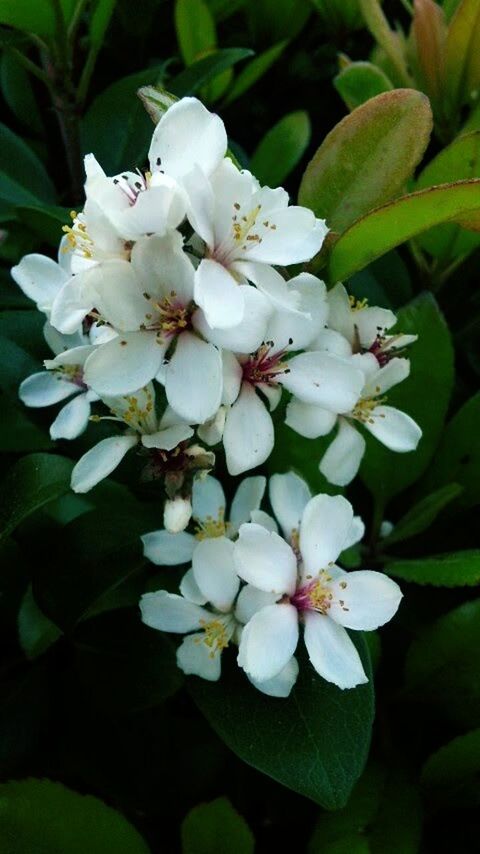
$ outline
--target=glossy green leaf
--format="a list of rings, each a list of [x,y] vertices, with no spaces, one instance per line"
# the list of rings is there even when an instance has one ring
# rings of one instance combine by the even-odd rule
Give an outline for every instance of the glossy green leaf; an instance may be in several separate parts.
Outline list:
[[[40,202],[51,203],[55,201],[55,189],[43,164],[28,145],[5,125],[0,124],[0,205],[0,212],[13,205],[20,204],[34,204]]]
[[[41,507],[66,492],[70,489],[70,476],[73,465],[71,461],[58,455],[38,453],[21,458],[9,471],[0,485],[0,539],[7,537],[21,522]]]
[[[140,103],[135,97],[139,87],[157,82],[162,72],[162,66],[156,66],[120,79],[98,95],[88,109],[83,121],[82,130],[82,147],[85,154],[93,152],[102,166],[109,175],[117,173],[122,169],[134,169],[143,165],[146,157],[152,133],[151,125]]]
[[[80,794],[53,781],[29,779],[22,781],[13,781],[0,785],[0,835],[5,854],[26,854],[33,851],[37,854],[51,854],[56,851],[66,854],[105,854],[110,851],[120,854],[148,854],[149,848],[136,830],[122,815],[93,796]]]
[[[32,230],[43,241],[57,249],[62,236],[62,226],[70,221],[70,209],[54,206],[41,206],[33,205],[31,206],[19,206],[15,209],[17,218]]]
[[[380,0],[359,0],[360,10],[366,25],[377,43],[381,47],[394,71],[396,77],[391,79],[397,85],[412,85],[412,80],[407,67],[407,59],[405,50],[399,34],[390,28],[388,21],[382,10]]]
[[[394,89],[393,85],[382,69],[369,62],[360,61],[351,63],[341,70],[333,80],[333,84],[349,110],[353,110],[370,99],[382,93]]]
[[[168,86],[173,95],[179,98],[196,93],[200,88],[237,63],[253,55],[253,50],[241,48],[226,48],[228,49],[217,50],[209,55],[195,62],[177,76],[169,80]]]
[[[231,104],[246,92],[266,73],[282,54],[288,42],[284,39],[258,55],[245,66],[235,79],[228,92],[223,102],[223,105]]]
[[[309,0],[246,0],[245,8],[254,37],[255,42],[267,44],[284,39],[294,39],[304,26],[312,10]]]
[[[445,66],[445,75],[446,97],[450,104],[458,108],[472,97],[480,84],[480,7],[477,0],[462,0],[455,11],[449,26],[446,45]]]
[[[225,854],[225,840],[228,839],[228,848],[236,854],[253,854],[255,845],[253,836],[246,822],[234,808],[227,798],[223,797],[195,807],[186,816],[181,826],[182,848],[182,854]]]
[[[365,215],[351,226],[338,240],[333,247],[329,261],[329,273],[331,281],[335,282],[347,278],[390,250],[432,227],[444,222],[453,221],[465,221],[477,215],[480,208],[480,179],[447,184],[412,193],[382,206]]]
[[[467,179],[480,178],[480,131],[460,136],[438,154],[423,170],[418,177],[416,188],[420,190],[436,185]],[[455,224],[446,223],[421,234],[418,238],[418,244],[436,258],[443,267],[458,257],[465,257],[480,245],[480,234],[468,231]]]
[[[441,434],[453,384],[453,351],[449,330],[434,298],[429,293],[423,293],[397,313],[397,329],[403,332],[417,334],[419,339],[408,349],[411,366],[410,377],[387,392],[388,404],[406,412],[420,425],[423,434],[416,451],[401,455],[389,450],[371,436],[367,435],[367,451],[361,467],[361,476],[371,492],[383,503],[416,481],[426,468],[436,448]]]
[[[431,755],[423,767],[421,780],[427,798],[438,804],[449,808],[453,806],[464,807],[478,807],[480,803],[480,790],[478,784],[480,773],[480,728],[453,739]]]
[[[464,727],[476,726],[480,713],[480,672],[478,660],[478,651],[480,643],[480,600],[476,599],[459,606],[426,627],[410,646],[406,661],[407,690],[417,704],[420,699],[434,706],[436,717],[442,715]]]
[[[368,752],[373,710],[373,689],[372,682],[347,691],[341,691],[317,675],[302,655],[299,679],[290,697],[275,702],[251,686],[236,664],[225,662],[220,682],[210,684],[198,679],[190,679],[188,686],[195,701],[218,734],[241,759],[286,786],[329,809],[337,809],[345,804],[356,781],[360,775]],[[368,674],[370,670],[365,642],[357,633],[353,633]]]
[[[5,100],[15,116],[25,125],[38,134],[43,131],[43,124],[39,108],[36,102],[28,73],[15,56],[10,51],[5,51],[1,59],[0,70],[1,89]]]
[[[440,554],[432,557],[409,560],[394,560],[386,564],[385,571],[389,575],[413,583],[423,585],[431,585],[441,587],[452,587],[473,586],[480,583],[480,550],[472,550],[446,554]]]
[[[273,187],[281,185],[286,177],[290,174],[300,161],[309,143],[311,134],[311,124],[308,114],[304,111],[296,111],[285,116],[266,133],[253,153],[250,164],[251,171],[257,177],[261,184]]]
[[[116,0],[97,0],[90,22],[89,34],[91,45],[92,43],[98,50],[101,46],[116,4]]]
[[[31,33],[45,37],[55,37],[57,33],[57,25],[53,3],[47,2],[31,2],[31,0],[0,0],[0,23]],[[75,4],[75,0],[60,0],[59,5],[67,22],[71,17]]]
[[[312,0],[313,5],[321,17],[323,26],[330,32],[342,34],[362,28],[364,24],[359,4],[359,0]]]
[[[215,24],[208,6],[203,0],[175,0],[175,24],[178,42],[183,60],[187,66],[216,47],[216,35]]]
[[[299,204],[309,207],[320,217],[326,219],[329,226],[334,232],[341,232],[369,210],[399,194],[420,160],[428,143],[432,125],[431,111],[428,100],[423,94],[409,89],[384,93],[364,103],[334,127],[327,136],[308,165],[302,179],[299,192]]]
[[[45,430],[40,429],[32,418],[31,412],[23,405],[18,396],[18,386],[24,378],[40,369],[40,364],[23,346],[36,348],[35,326],[28,322],[33,316],[42,323],[42,319],[38,312],[18,311],[0,312],[0,404],[2,415],[0,422],[0,449],[4,452],[22,452],[48,450],[52,445],[50,438]],[[16,344],[14,340],[10,340],[10,336],[14,330],[22,346]],[[24,338],[30,338],[30,342],[24,342]]]
[[[61,632],[40,610],[33,597],[31,586],[29,586],[23,598],[18,615],[18,634],[20,644],[27,658],[34,659],[43,653],[61,637]]]
[[[424,489],[431,489],[455,481],[463,486],[463,492],[454,505],[456,509],[465,509],[480,503],[480,446],[478,439],[480,432],[480,393],[477,393],[461,407],[448,424],[445,430],[440,444],[428,472],[424,485]]]
[[[383,545],[387,546],[410,538],[428,529],[445,507],[462,493],[463,487],[456,483],[448,483],[419,501],[409,509],[407,513],[396,523],[392,533],[383,539]]]
[[[75,666],[78,677],[86,693],[95,697],[95,704],[108,714],[131,713],[156,706],[180,689],[184,676],[177,666],[174,646],[165,634],[151,629],[141,622],[137,599],[135,608],[116,610],[88,620],[77,627],[74,638],[75,652]]]

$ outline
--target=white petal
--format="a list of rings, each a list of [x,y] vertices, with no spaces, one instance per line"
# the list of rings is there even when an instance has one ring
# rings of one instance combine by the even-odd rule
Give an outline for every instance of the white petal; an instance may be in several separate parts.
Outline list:
[[[358,653],[346,630],[328,617],[320,614],[308,613],[305,616],[305,642],[311,663],[320,676],[342,689],[353,688],[368,681]]]
[[[325,351],[344,358],[350,358],[352,354],[352,347],[349,341],[341,333],[329,328],[324,328],[319,332],[310,344],[309,349],[313,351]]]
[[[179,588],[182,596],[189,601],[199,605],[205,605],[208,600],[200,590],[195,580],[192,567],[190,568],[182,578]]]
[[[366,429],[388,448],[393,451],[402,453],[415,450],[422,435],[422,431],[416,422],[407,414],[393,407],[387,406],[377,406],[371,413],[369,420],[365,424]]]
[[[161,590],[144,594],[140,600],[141,617],[143,622],[150,627],[163,631],[177,633],[189,632],[201,628],[201,621],[208,620],[211,616],[209,611],[186,600],[181,596]]]
[[[244,293],[239,287],[235,279],[225,267],[211,259],[203,259],[195,272],[194,287],[194,294],[195,302],[203,309],[207,323],[212,328],[227,329],[237,326],[243,320],[245,309]]]
[[[247,584],[241,590],[238,597],[235,610],[235,616],[238,621],[243,624],[248,623],[255,613],[268,605],[275,604],[278,598],[278,594],[262,591],[256,588],[251,585]]]
[[[286,411],[285,423],[292,429],[306,438],[313,439],[326,435],[333,429],[337,420],[337,415],[333,412],[311,403],[305,403],[294,397],[288,403]]]
[[[291,604],[273,604],[265,607],[256,613],[244,628],[240,643],[238,658],[238,663],[251,678],[260,681],[271,679],[279,674],[288,663],[295,651],[298,641],[298,612]]]
[[[240,354],[245,354],[254,352],[266,338],[267,325],[272,309],[270,302],[260,291],[249,285],[236,285],[237,289],[243,297],[244,307],[243,319],[238,324],[227,329],[213,328],[208,324],[204,313],[200,309],[195,313],[192,320],[194,326],[205,338],[218,346]]]
[[[178,186],[172,179],[159,175],[155,185],[151,184],[148,189],[139,193],[134,204],[124,210],[109,216],[122,237],[128,240],[135,240],[146,234],[165,234],[167,230],[175,228],[181,223],[185,216],[185,200]]]
[[[324,282],[309,273],[302,273],[287,282],[287,288],[300,294],[300,300],[297,307],[303,314],[282,311],[278,311],[273,314],[268,327],[266,338],[275,342],[275,349],[287,348],[293,350],[303,349],[309,345],[319,330],[325,325],[328,314],[328,306],[326,288]]]
[[[193,436],[194,431],[188,424],[175,424],[151,434],[144,434],[141,441],[144,447],[160,449],[168,451],[172,450],[181,442],[185,441]]]
[[[88,424],[91,408],[86,394],[80,394],[62,408],[54,421],[50,427],[50,435],[53,440],[62,439],[75,439],[84,432]]]
[[[196,98],[183,98],[171,106],[162,117],[154,132],[149,153],[149,157],[151,172],[161,167],[166,174],[178,179],[185,175],[197,164],[208,177],[217,167],[225,155],[227,144],[227,137],[223,122],[217,115],[210,113]],[[159,157],[162,163],[156,163]]]
[[[295,289],[291,289],[285,279],[279,272],[269,265],[242,261],[234,263],[233,268],[239,273],[252,281],[270,302],[273,309],[291,312],[298,312],[300,319],[305,318],[305,314],[300,307],[302,298],[300,293]]]
[[[317,495],[308,502],[303,514],[300,527],[300,549],[304,562],[304,575],[315,577],[320,570],[328,568],[331,563],[335,562],[347,541],[353,519],[353,510],[351,504],[341,496]]]
[[[240,527],[238,539],[234,545],[234,560],[238,575],[245,581],[261,590],[278,594],[291,594],[295,591],[297,580],[297,563],[295,555],[289,544],[276,533],[268,531],[260,525],[253,523],[245,523]]]
[[[141,537],[144,547],[143,552],[146,558],[156,565],[165,566],[174,566],[186,563],[191,560],[194,549],[197,545],[197,541],[193,535],[185,532],[176,534],[172,534],[164,530],[157,530],[159,531],[149,532]]]
[[[177,650],[177,666],[187,675],[195,675],[209,681],[216,681],[220,678],[221,672],[221,651],[212,651],[211,648],[204,643],[204,633],[200,633],[187,636]]]
[[[142,287],[135,274],[133,265],[129,262],[117,259],[105,262],[95,267],[89,274],[89,284],[95,288],[96,296],[95,308],[99,311],[102,317],[118,331],[133,331],[148,323],[148,316],[151,311],[150,301],[146,299],[142,291]]]
[[[270,477],[269,484],[269,498],[275,515],[279,522],[286,537],[290,539],[293,530],[299,530],[301,519],[306,506],[311,498],[310,490],[306,482],[294,472],[289,472],[284,474],[276,474]]]
[[[343,547],[344,550],[356,544],[362,540],[364,536],[365,532],[365,525],[363,521],[360,516],[354,516],[350,530],[346,541]]]
[[[341,418],[337,435],[323,456],[319,466],[321,472],[329,482],[339,486],[344,486],[351,482],[357,473],[365,450],[366,444],[362,435],[345,419]]]
[[[95,290],[91,286],[88,273],[71,277],[59,290],[52,302],[50,322],[58,331],[67,334],[75,333],[87,314],[92,311],[97,300]]]
[[[69,366],[83,366],[85,363],[88,357],[94,350],[93,346],[89,345],[82,345],[67,350],[63,350],[52,359],[48,359],[44,360],[45,366],[50,369],[58,367]]]
[[[331,583],[330,588],[333,593],[333,599],[328,614],[334,621],[347,628],[368,631],[374,630],[389,621],[397,611],[402,597],[402,593],[397,583],[382,573],[366,570],[349,572]]]
[[[43,330],[43,334],[46,342],[54,354],[57,355],[63,351],[79,347],[89,342],[88,339],[80,330],[71,335],[65,335],[59,332],[47,321],[44,325]]]
[[[185,420],[192,423],[203,423],[213,416],[220,406],[222,393],[222,362],[220,352],[212,345],[201,340],[191,333],[185,332],[178,337],[176,348],[168,366],[165,389],[169,405]]]
[[[40,254],[31,254],[23,257],[19,264],[11,269],[12,277],[26,295],[37,303],[37,307],[41,311],[47,312],[51,307],[54,299],[61,288],[69,278],[68,274],[53,260]]]
[[[221,611],[229,611],[239,590],[240,582],[234,566],[233,555],[233,543],[224,536],[212,539],[204,539],[199,542],[193,554],[192,565],[194,576],[200,590],[212,604],[215,608]]]
[[[71,485],[74,492],[81,493],[87,492],[100,481],[110,475],[119,464],[128,451],[137,444],[137,437],[129,435],[113,437],[104,439],[94,446],[84,455],[80,459],[74,467],[72,473]]]
[[[408,377],[410,372],[410,360],[403,358],[394,358],[385,365],[374,373],[366,383],[362,393],[362,397],[376,396],[384,393],[394,386]]]
[[[209,446],[215,445],[221,441],[224,431],[226,416],[226,406],[221,406],[215,415],[213,419],[210,419],[197,428],[197,435],[203,442]]]
[[[217,520],[224,517],[226,504],[225,495],[221,483],[215,478],[207,474],[205,477],[197,477],[194,482],[192,490],[192,495],[193,517],[200,522],[204,522],[208,519]]]
[[[308,261],[320,250],[328,229],[322,220],[317,220],[311,210],[298,206],[290,206],[281,210],[272,211],[269,215],[270,223],[277,228],[267,228],[261,231],[262,241],[255,243],[249,252],[249,257],[256,261],[276,265],[286,265]]]
[[[238,360],[232,352],[224,349],[222,352],[222,362],[223,384],[222,403],[226,405],[230,405],[234,403],[238,397],[240,390],[242,379],[242,367]]]
[[[274,443],[274,431],[272,419],[263,403],[256,394],[255,390],[248,384],[244,383],[239,397],[227,414],[223,438],[228,472],[232,475],[238,475],[263,463],[271,453]]]
[[[122,334],[118,337],[102,345],[98,346],[88,359],[85,365],[84,377],[86,384],[90,386],[101,396],[109,395],[116,396],[131,394],[144,386],[154,378],[158,371],[163,360],[167,345],[158,341],[155,333],[145,332],[131,332]]]
[[[21,384],[19,390],[19,397],[26,406],[38,408],[51,405],[67,398],[79,391],[78,387],[72,383],[64,380],[57,374],[45,370],[27,377]]]
[[[342,283],[338,283],[328,292],[329,310],[329,318],[328,322],[329,328],[339,333],[353,345],[355,336],[355,330],[354,321],[355,313],[352,311],[348,294]]]
[[[237,528],[244,522],[250,521],[250,515],[253,510],[259,509],[262,500],[265,492],[266,480],[265,476],[253,476],[242,479],[235,493],[232,503],[230,513],[230,522]]]
[[[342,413],[352,411],[358,399],[364,384],[364,375],[350,362],[327,352],[306,352],[294,357],[288,361],[289,372],[281,375],[281,383],[297,397],[304,402],[316,404],[335,413]]]
[[[215,198],[210,181],[200,167],[196,166],[183,178],[183,185],[186,196],[187,217],[196,235],[209,246],[213,248],[215,240],[214,235]]]
[[[192,516],[192,508],[190,498],[178,495],[171,499],[167,498],[164,505],[163,522],[165,529],[169,532],[175,534],[179,533],[185,530]]]
[[[176,301],[187,307],[193,298],[194,268],[183,248],[183,236],[174,230],[163,237],[157,235],[139,240],[134,245],[131,257],[131,265],[140,284],[140,291],[158,300],[169,299],[174,292]]]
[[[262,682],[250,678],[250,680],[255,687],[263,693],[269,696],[283,698],[288,697],[297,680],[299,669],[298,663],[296,658],[293,656],[276,677]]]
[[[253,510],[251,513],[251,521],[263,527],[268,531],[273,532],[278,534],[278,526],[276,520],[269,514],[262,510]]]
[[[396,323],[396,317],[391,310],[375,306],[371,306],[354,312],[353,320],[358,330],[361,346],[367,350],[373,344],[378,334],[382,334]]]

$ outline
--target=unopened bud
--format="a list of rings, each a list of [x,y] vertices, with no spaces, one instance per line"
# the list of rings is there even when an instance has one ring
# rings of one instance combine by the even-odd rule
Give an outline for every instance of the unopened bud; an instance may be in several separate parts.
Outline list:
[[[178,533],[184,530],[187,526],[190,520],[192,513],[192,507],[190,498],[185,498],[178,496],[173,499],[167,499],[165,503],[164,512],[164,526],[167,531],[171,533]]]

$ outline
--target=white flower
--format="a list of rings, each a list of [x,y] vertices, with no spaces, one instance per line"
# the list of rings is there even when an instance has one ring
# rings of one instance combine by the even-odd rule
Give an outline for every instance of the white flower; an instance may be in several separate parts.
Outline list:
[[[145,448],[165,452],[173,451],[180,443],[190,438],[193,434],[192,428],[183,423],[170,423],[165,427],[162,419],[158,420],[155,410],[155,395],[153,384],[149,385],[128,396],[112,398],[102,398],[114,415],[108,419],[124,423],[130,428],[122,435],[110,437],[102,440],[81,457],[74,467],[71,482],[72,489],[78,493],[85,493],[102,480],[110,475],[128,452],[139,443]]]
[[[338,413],[347,412],[355,405],[363,384],[363,374],[351,360],[343,359],[326,352],[306,352],[289,358],[288,349],[295,347],[292,339],[286,348],[276,350],[273,342],[264,343],[253,355],[245,356],[223,352],[224,376],[223,403],[227,405],[223,434],[223,440],[228,471],[233,476],[262,464],[271,453],[274,443],[274,428],[271,416],[257,390],[266,398],[272,411],[279,404],[283,387],[292,392],[295,401],[327,410],[333,428]]]
[[[366,570],[347,573],[334,564],[336,559],[352,538],[353,512],[350,503],[340,496],[318,495],[308,501],[301,516],[298,536],[292,539],[293,546],[278,535],[254,523],[247,523],[241,526],[238,539],[234,546],[234,560],[238,574],[251,588],[251,598],[267,593],[275,597],[275,602],[257,610],[243,630],[237,663],[253,678],[262,682],[279,674],[291,660],[299,641],[299,625],[303,623],[305,642],[311,663],[319,675],[343,689],[350,688],[367,681],[359,655],[346,630],[350,629],[371,631],[389,621],[397,611],[402,595],[397,584],[382,574]],[[291,510],[294,515],[283,523],[289,528],[298,513]]]
[[[363,373],[364,381],[360,397],[350,411],[332,419],[332,413],[321,407],[312,406],[298,400],[292,400],[287,407],[286,423],[304,437],[313,438],[328,434],[338,420],[338,433],[321,460],[320,470],[331,483],[342,486],[349,484],[357,473],[366,448],[365,440],[354,425],[360,424],[381,442],[392,451],[403,453],[415,450],[422,435],[421,429],[411,417],[396,408],[386,405],[384,393],[408,376],[411,364],[408,359],[393,357],[381,368],[376,357],[371,353],[353,355],[352,361]]]
[[[307,261],[320,249],[327,231],[324,221],[318,220],[308,208],[288,205],[288,195],[282,188],[272,189],[260,186],[257,180],[247,171],[239,171],[229,158],[225,158],[209,179],[198,165],[184,180],[188,201],[187,215],[195,231],[205,243],[207,253],[195,272],[195,301],[204,311],[208,324],[213,328],[227,329],[241,321],[245,312],[244,293],[238,287],[239,283],[252,282],[280,307],[295,308],[295,295],[289,292],[282,277],[271,265],[285,265]]]
[[[11,270],[12,277],[26,295],[35,302],[39,311],[43,312],[49,317],[55,299],[62,288],[70,278],[70,273],[62,265],[41,254],[30,254],[23,257],[18,265],[14,266]],[[60,252],[59,261],[63,261],[63,254]]]
[[[198,477],[193,483],[192,492],[192,513],[196,526],[196,534],[184,532],[173,534],[165,530],[153,531],[142,536],[145,556],[154,564],[171,566],[189,562],[195,549],[202,540],[222,537],[233,538],[238,532],[238,528],[243,522],[250,521],[253,515],[259,508],[265,491],[266,481],[263,476],[244,478],[236,489],[228,519],[226,517],[226,501],[222,485],[216,478],[207,475]]]

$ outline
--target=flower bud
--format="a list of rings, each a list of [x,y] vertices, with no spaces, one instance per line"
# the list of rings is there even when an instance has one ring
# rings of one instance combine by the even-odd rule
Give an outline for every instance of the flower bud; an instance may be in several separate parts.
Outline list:
[[[173,499],[167,499],[165,503],[164,512],[164,528],[171,533],[178,533],[184,530],[187,526],[190,520],[192,513],[192,507],[190,497],[185,498],[181,496],[178,496]]]

